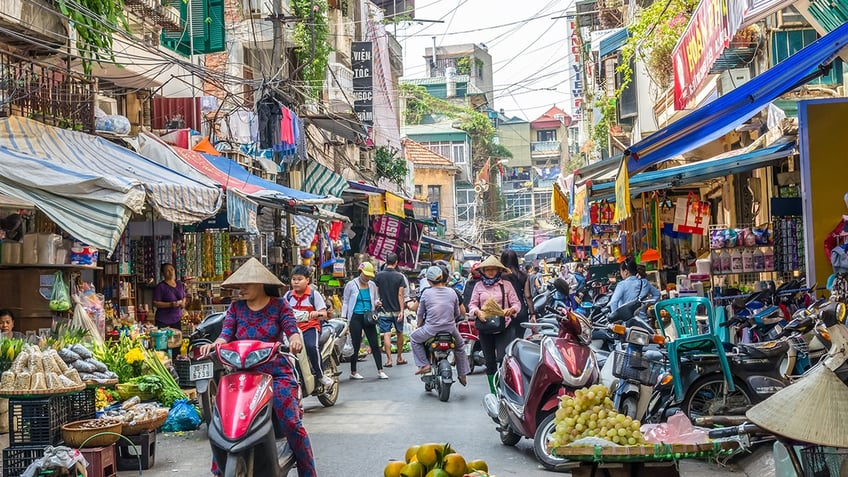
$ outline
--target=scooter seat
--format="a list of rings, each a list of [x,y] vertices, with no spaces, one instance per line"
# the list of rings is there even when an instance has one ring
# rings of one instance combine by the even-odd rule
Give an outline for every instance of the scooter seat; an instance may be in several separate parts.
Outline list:
[[[534,373],[538,363],[540,361],[541,349],[539,344],[523,340],[517,340],[513,342],[513,354],[515,357],[523,374],[529,378]]]
[[[740,351],[752,357],[763,358],[768,358],[781,355],[787,352],[789,345],[786,341],[779,342],[770,341],[768,342],[753,344],[738,344],[737,346]]]
[[[334,333],[334,327],[326,322],[322,323],[321,331],[319,337],[318,343],[318,347],[320,350],[323,346],[330,338]]]

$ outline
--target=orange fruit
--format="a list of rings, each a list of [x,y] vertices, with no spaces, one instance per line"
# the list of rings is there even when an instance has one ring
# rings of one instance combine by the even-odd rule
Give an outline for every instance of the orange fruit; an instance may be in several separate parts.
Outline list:
[[[467,462],[467,470],[469,473],[476,470],[480,470],[488,472],[488,465],[484,460],[478,459],[476,460],[472,460]]]
[[[443,469],[452,477],[462,477],[466,471],[467,465],[465,460],[459,453],[451,453],[444,456],[444,460]]]
[[[425,467],[419,462],[411,462],[403,466],[400,471],[400,477],[425,477]]]
[[[433,443],[421,444],[416,453],[417,459],[419,463],[423,464],[426,468],[431,469],[436,463],[437,459],[436,450],[442,451],[444,444]]]
[[[425,477],[451,477],[451,475],[444,470],[440,469],[436,468],[438,469],[433,469],[427,473]]]
[[[412,461],[413,459],[417,460],[416,454],[420,446],[416,445],[414,445],[409,447],[406,451],[405,456],[405,460],[407,463]]]
[[[401,461],[390,461],[384,469],[384,477],[400,477],[401,471],[406,464],[405,462]]]

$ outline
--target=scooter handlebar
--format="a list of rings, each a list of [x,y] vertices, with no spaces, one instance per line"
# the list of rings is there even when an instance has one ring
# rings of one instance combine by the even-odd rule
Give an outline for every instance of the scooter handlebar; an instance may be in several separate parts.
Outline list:
[[[740,425],[710,430],[707,435],[712,439],[725,438],[757,433],[761,433],[764,430],[755,424],[750,423],[746,423]]]

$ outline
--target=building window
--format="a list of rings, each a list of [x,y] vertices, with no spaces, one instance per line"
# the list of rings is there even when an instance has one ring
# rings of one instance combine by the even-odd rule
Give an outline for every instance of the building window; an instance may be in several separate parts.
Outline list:
[[[529,192],[525,190],[511,193],[505,193],[505,213],[508,219],[528,218],[532,217],[532,198]]]
[[[451,160],[456,164],[461,165],[467,163],[466,150],[466,144],[446,141],[440,141],[436,142],[422,142],[420,143],[433,152],[441,155]]]
[[[536,131],[537,140],[538,142],[557,141],[557,131],[554,129],[550,130],[540,130]]]
[[[422,198],[423,194],[422,193],[422,186],[420,185],[415,185],[414,188],[414,194],[415,198]]]
[[[469,222],[474,220],[476,216],[476,201],[477,195],[473,188],[461,188],[456,190],[456,202],[457,216],[456,218],[458,222]]]
[[[441,185],[428,185],[427,188],[427,202],[433,203],[434,202],[441,202]]]
[[[772,33],[772,50],[773,64],[776,65],[799,51],[803,48],[817,40],[818,36],[814,29],[803,29],[799,30],[794,30],[776,31]],[[843,80],[841,59],[837,58],[833,62],[832,66],[827,74],[811,80],[806,84],[841,84]]]

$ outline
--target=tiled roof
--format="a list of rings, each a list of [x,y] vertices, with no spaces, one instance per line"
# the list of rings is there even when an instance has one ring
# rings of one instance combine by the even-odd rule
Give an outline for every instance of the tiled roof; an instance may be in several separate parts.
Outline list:
[[[448,168],[455,169],[456,165],[449,159],[439,154],[432,151],[426,147],[419,143],[407,138],[402,141],[403,142],[406,159],[412,162],[416,167],[431,168]]]

